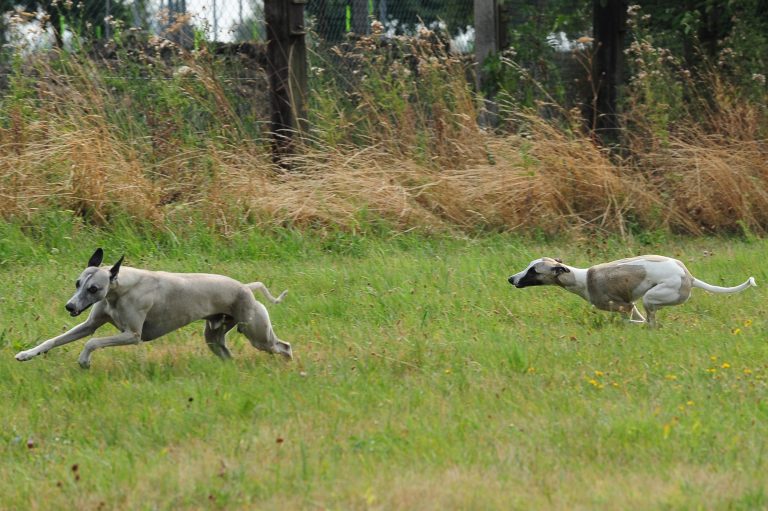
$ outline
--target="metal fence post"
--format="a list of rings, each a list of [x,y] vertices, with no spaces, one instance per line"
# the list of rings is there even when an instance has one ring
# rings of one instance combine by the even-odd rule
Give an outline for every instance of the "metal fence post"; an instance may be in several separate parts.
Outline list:
[[[306,130],[307,65],[305,37],[304,14],[305,0],[264,0],[264,6],[267,36],[267,71],[270,87],[271,125],[273,161],[285,169],[289,169],[290,165],[285,157],[292,153],[295,145],[295,138]]]
[[[105,37],[107,40],[111,39],[112,34],[111,33],[111,21],[112,23],[111,14],[111,7],[110,0],[106,0],[105,5],[105,15],[104,19]]]
[[[360,35],[365,35],[369,33],[369,9],[368,0],[352,0],[351,5],[352,10],[351,17],[351,29],[353,33]]]
[[[382,23],[386,23],[387,19],[388,12],[387,9],[387,0],[379,0],[379,21]]]

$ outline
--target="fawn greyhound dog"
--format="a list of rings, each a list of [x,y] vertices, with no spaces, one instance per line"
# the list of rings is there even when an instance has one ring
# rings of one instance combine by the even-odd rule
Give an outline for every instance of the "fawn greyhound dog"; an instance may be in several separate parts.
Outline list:
[[[630,321],[655,326],[655,313],[660,307],[681,304],[688,300],[694,287],[717,293],[737,293],[757,284],[752,276],[740,285],[732,287],[713,286],[693,277],[681,261],[657,255],[644,255],[600,264],[584,269],[564,265],[560,259],[543,258],[532,261],[526,269],[510,277],[508,282],[518,288],[540,285],[556,285],[578,295],[602,310],[619,312],[629,315]],[[633,302],[641,298],[647,314],[647,321],[640,313]]]
[[[257,289],[272,303],[282,302],[287,290],[275,299],[261,282],[243,284],[226,276],[207,274],[158,272],[122,266],[123,256],[111,268],[102,268],[103,250],[98,248],[77,280],[75,293],[65,306],[72,317],[77,316],[93,305],[87,320],[64,333],[16,355],[17,361],[25,361],[54,348],[93,334],[95,330],[106,323],[111,323],[121,331],[118,335],[89,339],[77,360],[82,368],[89,368],[92,351],[106,347],[134,344],[155,339],[199,319],[206,319],[205,338],[207,345],[214,354],[225,359],[232,357],[225,343],[226,333],[235,326],[244,334],[255,348],[293,358],[290,344],[279,339],[273,331],[267,310],[252,294]]]

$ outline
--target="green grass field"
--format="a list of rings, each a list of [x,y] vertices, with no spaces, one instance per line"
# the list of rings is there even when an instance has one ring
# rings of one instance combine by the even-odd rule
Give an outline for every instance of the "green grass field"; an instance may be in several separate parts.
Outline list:
[[[0,417],[0,509],[503,509],[755,509],[768,507],[768,359],[765,255],[768,243],[758,240],[663,240],[658,244],[628,246],[615,241],[539,242],[506,236],[461,240],[412,235],[370,238],[350,236],[306,237],[296,233],[245,236],[219,248],[205,237],[153,245],[146,240],[88,232],[36,241],[9,227],[0,238]],[[228,340],[236,360],[224,364],[205,348],[201,322],[148,344],[95,352],[88,372],[76,365],[82,340],[21,365],[12,355],[76,324],[62,309],[86,260],[97,244],[104,245],[108,262],[126,251],[126,265],[168,270],[224,273],[244,281],[263,280],[274,293],[290,288],[286,302],[269,308],[277,334],[294,345],[294,363],[256,351],[234,330]],[[681,258],[698,278],[720,285],[735,285],[753,274],[761,287],[733,296],[716,296],[697,289],[688,303],[659,312],[660,329],[652,331],[591,308],[576,296],[554,288],[513,289],[505,279],[540,255],[560,256],[576,267],[649,251]]]

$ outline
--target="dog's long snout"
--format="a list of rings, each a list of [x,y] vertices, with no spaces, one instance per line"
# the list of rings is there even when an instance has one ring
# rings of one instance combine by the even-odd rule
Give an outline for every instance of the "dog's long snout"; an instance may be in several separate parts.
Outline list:
[[[513,285],[515,285],[515,276],[511,276],[508,278],[508,282]]]

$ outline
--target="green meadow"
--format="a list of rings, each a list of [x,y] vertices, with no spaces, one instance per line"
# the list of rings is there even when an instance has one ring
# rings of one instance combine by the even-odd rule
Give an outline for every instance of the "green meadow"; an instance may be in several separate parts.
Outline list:
[[[640,241],[533,239],[498,234],[466,239],[412,234],[304,234],[288,230],[243,233],[224,241],[204,234],[142,236],[125,227],[111,232],[69,228],[64,223],[30,231],[7,223],[0,233],[0,417],[0,509],[374,509],[756,509],[768,507],[768,359],[765,255],[768,243],[759,239],[681,239],[664,236]],[[75,361],[84,341],[78,341],[22,364],[13,355],[77,324],[62,308],[74,289],[74,280],[97,245],[105,248],[107,262],[126,254],[126,265],[165,270],[223,273],[246,282],[261,280],[275,293],[290,289],[285,303],[268,306],[277,335],[294,346],[293,363],[256,351],[234,330],[227,339],[235,359],[224,363],[206,349],[201,322],[150,343],[94,352],[91,370],[82,370]],[[505,279],[537,257],[550,254],[578,267],[645,252],[680,257],[696,277],[717,285],[735,285],[754,275],[760,287],[729,297],[695,290],[689,303],[660,311],[657,331],[626,323],[619,316],[595,310],[576,296],[554,288],[513,289]]]

